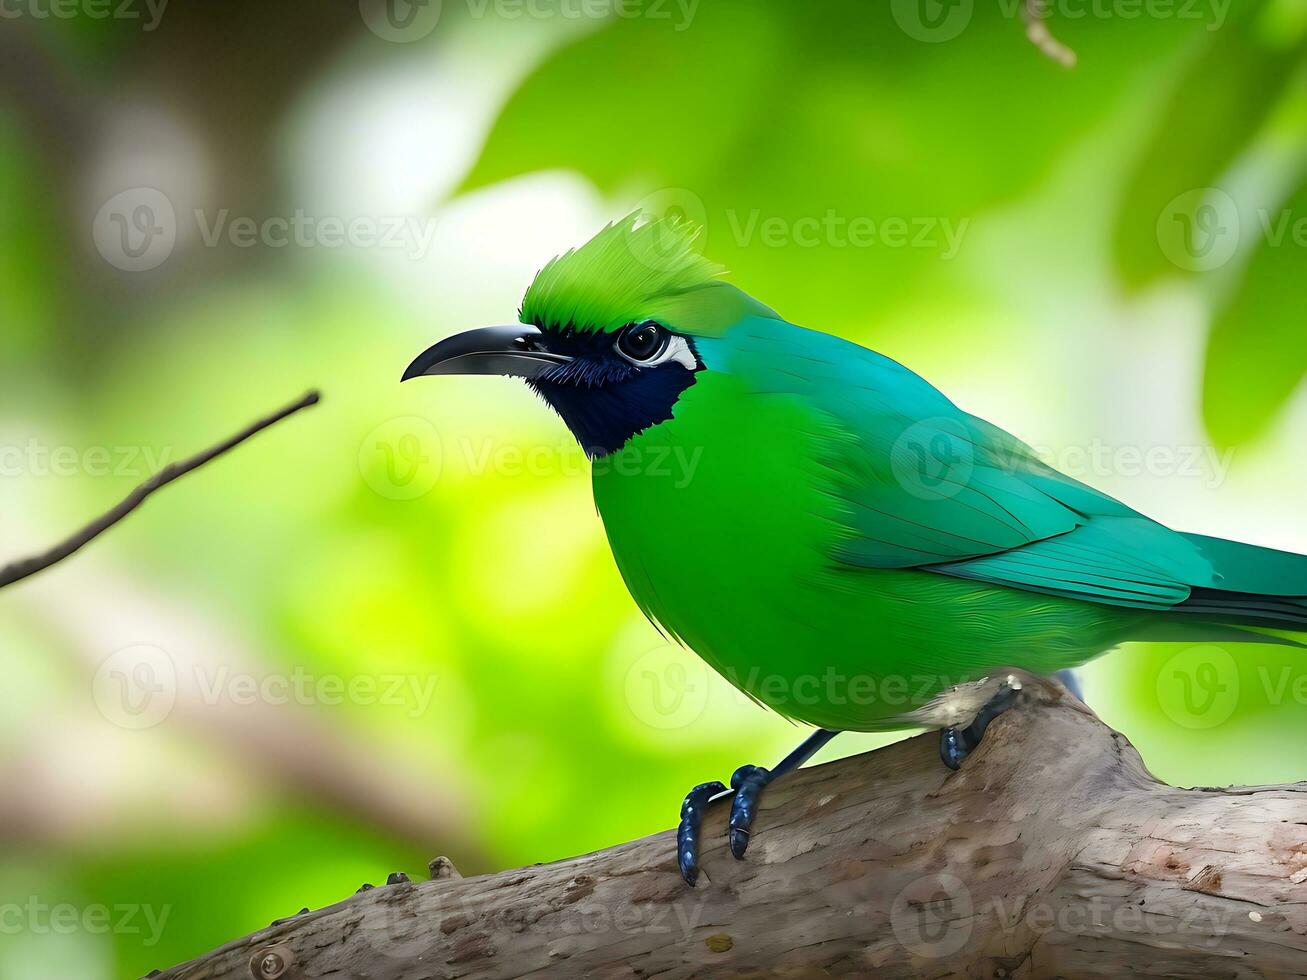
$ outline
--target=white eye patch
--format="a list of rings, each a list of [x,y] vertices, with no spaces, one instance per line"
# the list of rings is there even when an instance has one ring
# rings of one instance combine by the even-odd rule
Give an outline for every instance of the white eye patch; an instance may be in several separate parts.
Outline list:
[[[630,357],[622,351],[619,346],[614,345],[620,356],[632,363],[642,367],[653,367],[672,361],[678,362],[689,371],[695,371],[698,367],[698,361],[685,338],[674,334],[670,334],[668,343],[660,354],[651,360],[641,361]]]

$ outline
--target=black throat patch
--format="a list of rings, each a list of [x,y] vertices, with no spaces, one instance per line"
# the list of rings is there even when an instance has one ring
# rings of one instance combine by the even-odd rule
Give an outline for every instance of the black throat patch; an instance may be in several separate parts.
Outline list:
[[[692,371],[676,360],[644,368],[625,359],[613,348],[613,334],[569,329],[546,331],[545,343],[550,351],[571,356],[573,360],[527,382],[561,417],[591,460],[617,451],[639,432],[672,418],[674,406],[683,391],[695,383],[695,375],[702,366],[695,351],[698,367]],[[687,340],[692,352],[694,344]]]

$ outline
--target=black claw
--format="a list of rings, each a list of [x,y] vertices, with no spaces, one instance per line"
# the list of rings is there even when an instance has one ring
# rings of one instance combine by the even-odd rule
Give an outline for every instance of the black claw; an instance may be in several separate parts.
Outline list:
[[[949,727],[941,730],[940,752],[942,760],[947,767],[952,770],[958,770],[963,760],[971,749],[964,746],[964,734],[955,727]]]
[[[940,754],[943,761],[950,769],[957,770],[965,758],[978,747],[990,722],[1017,703],[1020,688],[1005,685],[982,707],[973,721],[964,728],[952,726],[941,730]]]
[[[684,880],[692,887],[696,884],[699,873],[698,862],[699,833],[703,814],[709,800],[714,796],[728,789],[719,780],[698,785],[688,793],[682,805],[677,836],[677,853],[679,870]]]
[[[749,843],[752,824],[756,815],[757,805],[763,789],[772,779],[770,771],[764,767],[745,765],[736,770],[731,779],[731,787],[735,790],[729,822],[729,840],[731,852],[736,859],[743,858]]]

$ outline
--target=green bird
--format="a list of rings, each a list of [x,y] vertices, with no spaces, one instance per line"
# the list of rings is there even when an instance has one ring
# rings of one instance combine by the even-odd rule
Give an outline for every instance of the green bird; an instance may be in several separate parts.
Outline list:
[[[1307,557],[1170,529],[1046,464],[1021,440],[959,408],[921,377],[881,353],[793,324],[721,278],[723,270],[699,254],[690,225],[670,220],[641,222],[638,213],[607,226],[589,242],[545,264],[525,294],[517,324],[472,330],[441,341],[415,359],[403,376],[487,374],[521,377],[559,414],[592,460],[593,495],[620,573],[636,603],[658,628],[690,648],[750,698],[817,731],[774,769],[743,765],[727,787],[716,781],[695,786],[682,805],[677,854],[682,876],[694,885],[702,810],[717,798],[731,797],[731,853],[743,858],[762,787],[802,763],[838,732],[940,727],[942,760],[955,769],[978,743],[989,720],[1016,701],[1022,674],[1055,675],[1129,640],[1297,642],[1262,630],[1307,631]]]

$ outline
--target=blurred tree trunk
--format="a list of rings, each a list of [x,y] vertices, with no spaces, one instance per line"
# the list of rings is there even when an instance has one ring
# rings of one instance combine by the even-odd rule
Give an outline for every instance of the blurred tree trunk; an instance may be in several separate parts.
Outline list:
[[[198,208],[260,219],[285,207],[278,132],[295,100],[351,37],[370,37],[356,2],[333,2],[308,6],[243,0],[179,3],[141,2],[122,7],[136,16],[69,23],[57,19],[9,18],[0,34],[0,113],[9,110],[40,162],[41,194],[62,267],[53,270],[68,286],[54,293],[67,310],[53,322],[88,354],[70,367],[95,363],[90,353],[121,332],[140,328],[134,304],[196,278],[211,279],[216,268],[212,251],[194,265],[174,259],[146,276],[114,270],[91,246],[91,228],[98,209],[113,193],[145,185],[167,193],[183,218]],[[226,248],[219,253],[227,268],[259,260],[259,250]]]

